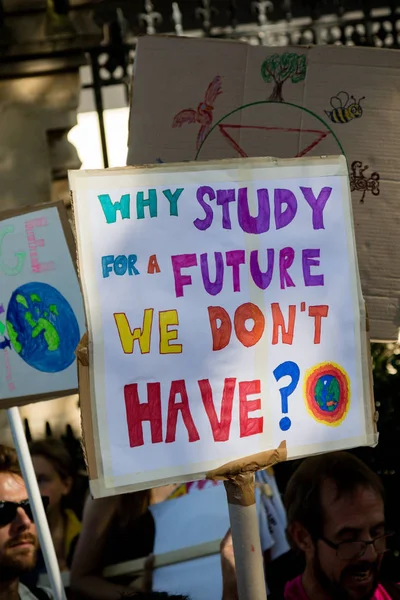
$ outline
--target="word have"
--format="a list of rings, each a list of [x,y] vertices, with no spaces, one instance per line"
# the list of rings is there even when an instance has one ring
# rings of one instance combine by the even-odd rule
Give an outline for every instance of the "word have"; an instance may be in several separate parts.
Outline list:
[[[137,382],[124,386],[124,394],[130,447],[144,446],[143,422],[148,421],[150,425],[151,443],[175,443],[179,413],[188,434],[188,441],[192,443],[200,440],[200,436],[192,415],[185,380],[171,381],[167,411],[165,440],[163,434],[163,415],[161,397],[161,384],[157,382],[147,383],[147,402],[140,402]],[[237,381],[236,378],[225,378],[220,416],[216,412],[211,385],[208,379],[198,381],[200,396],[212,430],[214,441],[219,442],[229,441],[232,418],[233,405]],[[263,433],[263,417],[249,417],[250,413],[261,410],[261,398],[249,399],[249,396],[261,393],[261,382],[258,380],[239,382],[239,429],[241,438]],[[193,401],[193,406],[198,406],[199,402],[197,398]]]
[[[32,273],[40,273],[55,269],[54,262],[50,261],[40,263],[37,248],[44,248],[45,244],[44,239],[37,239],[34,230],[37,227],[44,227],[48,225],[48,221],[45,217],[41,217],[25,222],[25,232],[27,237]],[[13,239],[6,237],[13,235],[18,236],[13,225],[6,225],[0,232],[0,273],[10,276],[14,276],[21,272],[24,266],[26,257],[26,252],[22,251],[15,252],[13,256],[14,261],[7,260],[3,257],[7,246],[7,240],[12,243]],[[8,251],[7,256],[12,256],[12,252]],[[20,238],[17,242],[20,243]]]
[[[184,297],[184,286],[192,286],[192,277],[187,274],[182,274],[182,269],[200,266],[201,274],[204,288],[207,293],[214,296],[222,291],[225,281],[226,267],[231,268],[233,292],[241,292],[241,273],[240,266],[246,264],[246,250],[232,250],[224,253],[225,258],[221,252],[214,252],[214,265],[215,278],[211,281],[208,253],[201,254],[198,261],[197,254],[187,254],[171,256],[171,260],[175,286],[176,297]],[[266,249],[267,261],[267,270],[262,270],[259,263],[259,250],[252,250],[247,259],[252,280],[257,287],[263,290],[267,289],[271,283],[274,271],[279,271],[279,284],[281,289],[296,286],[289,272],[296,259],[296,251],[290,247],[285,247],[278,251],[272,248]],[[312,274],[311,269],[320,265],[320,249],[313,249],[309,248],[297,253],[297,260],[301,260],[304,286],[324,286],[324,274]]]

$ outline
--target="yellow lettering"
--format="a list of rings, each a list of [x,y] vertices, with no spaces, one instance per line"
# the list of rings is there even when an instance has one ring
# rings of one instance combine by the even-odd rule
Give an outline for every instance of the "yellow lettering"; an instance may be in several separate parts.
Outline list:
[[[159,316],[160,342],[160,354],[178,353],[182,352],[182,344],[170,344],[171,341],[178,339],[178,330],[176,329],[169,330],[169,326],[175,325],[179,325],[178,313],[177,310],[170,310],[166,311],[160,311]]]
[[[125,354],[132,354],[134,349],[134,344],[135,340],[138,340],[141,353],[146,354],[150,352],[152,326],[154,309],[145,309],[142,328],[136,328],[132,331],[125,313],[114,313],[114,317],[123,350]]]

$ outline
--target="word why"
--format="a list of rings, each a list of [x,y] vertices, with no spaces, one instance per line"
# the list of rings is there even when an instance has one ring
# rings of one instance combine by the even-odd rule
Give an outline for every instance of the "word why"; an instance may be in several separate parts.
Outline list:
[[[241,292],[241,273],[240,266],[246,264],[246,250],[232,250],[224,253],[224,258],[222,252],[214,252],[213,267],[215,278],[211,281],[208,253],[201,254],[198,261],[197,254],[187,254],[171,256],[171,260],[175,286],[176,297],[184,297],[184,286],[192,286],[192,277],[187,274],[182,274],[182,269],[186,269],[200,266],[201,273],[204,289],[207,293],[214,296],[219,294],[224,288],[226,267],[231,268],[231,272],[233,292]],[[281,289],[297,286],[288,272],[296,260],[296,251],[291,247],[285,247],[278,251],[272,248],[266,249],[267,261],[267,270],[262,270],[259,263],[259,250],[252,250],[247,260],[252,280],[257,287],[263,290],[267,289],[271,283],[275,270],[279,272],[279,284]],[[308,248],[297,253],[297,260],[301,260],[304,286],[324,286],[324,275],[312,273],[311,268],[320,266],[320,250]]]
[[[113,202],[109,194],[102,194],[98,196],[107,224],[115,223],[117,219],[117,212],[119,212],[123,220],[131,218],[131,194],[126,194],[122,195],[119,201]],[[141,191],[136,193],[136,215],[137,219],[145,219],[145,208],[147,208],[151,218],[157,217],[158,211],[157,189],[149,189],[145,198],[145,192]],[[169,203],[170,216],[178,216],[178,200],[183,191],[183,188],[177,188],[174,192],[169,189],[163,190],[162,193]]]

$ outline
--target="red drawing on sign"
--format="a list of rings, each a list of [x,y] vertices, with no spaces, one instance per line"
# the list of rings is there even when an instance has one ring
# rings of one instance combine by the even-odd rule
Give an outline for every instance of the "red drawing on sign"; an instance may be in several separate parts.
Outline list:
[[[217,75],[209,85],[206,91],[204,101],[198,105],[197,110],[191,109],[185,109],[176,114],[173,120],[173,127],[180,127],[185,124],[199,123],[201,126],[198,134],[196,148],[199,149],[204,140],[211,128],[213,120],[214,103],[218,95],[222,93],[221,77]]]
[[[261,130],[268,132],[275,131],[279,131],[283,133],[310,134],[315,134],[315,138],[305,147],[297,153],[296,157],[300,157],[304,156],[313,150],[322,140],[326,138],[330,131],[328,130],[305,129],[295,128],[272,127],[266,126],[253,126],[233,124],[219,124],[218,127],[221,133],[228,142],[241,157],[248,157],[248,155],[245,151],[227,130],[229,129],[236,130],[246,129]]]

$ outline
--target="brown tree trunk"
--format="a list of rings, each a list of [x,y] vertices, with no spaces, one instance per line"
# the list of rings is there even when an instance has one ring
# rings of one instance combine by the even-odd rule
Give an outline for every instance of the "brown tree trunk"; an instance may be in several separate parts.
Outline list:
[[[278,102],[283,102],[282,90],[283,86],[283,82],[275,82],[275,85],[272,93],[268,100]]]

